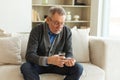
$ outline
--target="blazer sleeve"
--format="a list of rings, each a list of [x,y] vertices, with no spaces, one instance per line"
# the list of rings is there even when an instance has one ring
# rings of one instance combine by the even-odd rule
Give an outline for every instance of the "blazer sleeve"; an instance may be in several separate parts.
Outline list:
[[[38,46],[39,41],[39,37],[41,33],[40,32],[39,26],[34,28],[33,28],[30,34],[27,48],[26,57],[26,61],[30,62],[43,66],[47,66],[47,57],[45,56],[40,56],[37,54],[37,50],[39,45]]]
[[[73,57],[72,46],[72,33],[70,29],[68,27],[66,31],[66,36],[65,43],[64,50],[66,54],[65,56],[68,57]]]

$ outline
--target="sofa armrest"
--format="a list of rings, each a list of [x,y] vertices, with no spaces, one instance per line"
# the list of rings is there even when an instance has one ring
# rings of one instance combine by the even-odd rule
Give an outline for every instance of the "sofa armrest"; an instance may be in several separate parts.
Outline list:
[[[100,67],[105,70],[106,76],[106,80],[120,80],[120,75],[119,77],[120,71],[119,72],[120,65],[120,61],[119,63],[120,59],[120,38],[119,40],[115,39],[117,40],[113,39],[108,39],[102,38],[90,37],[90,42],[89,40],[90,48],[90,57],[91,63],[92,63],[99,66]]]
[[[106,54],[105,49],[104,42],[101,38],[93,37],[94,36],[90,37],[89,44],[90,58],[91,63],[92,63],[102,68],[103,70],[105,66],[105,64],[106,55],[104,54]]]

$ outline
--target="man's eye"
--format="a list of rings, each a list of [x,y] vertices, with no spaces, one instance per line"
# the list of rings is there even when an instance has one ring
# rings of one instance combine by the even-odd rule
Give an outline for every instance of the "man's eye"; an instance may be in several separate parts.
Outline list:
[[[59,24],[59,22],[54,22],[54,24]]]

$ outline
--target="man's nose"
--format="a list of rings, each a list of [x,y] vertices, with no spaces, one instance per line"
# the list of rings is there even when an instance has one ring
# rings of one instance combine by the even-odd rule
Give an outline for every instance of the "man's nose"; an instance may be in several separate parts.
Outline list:
[[[59,29],[63,28],[63,25],[60,24],[56,27]]]

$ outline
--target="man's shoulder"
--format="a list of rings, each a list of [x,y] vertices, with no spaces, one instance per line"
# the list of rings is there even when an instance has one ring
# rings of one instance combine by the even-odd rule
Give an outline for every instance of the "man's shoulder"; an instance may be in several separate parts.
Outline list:
[[[71,32],[71,31],[70,27],[66,26],[64,26],[64,30],[68,31],[66,32]]]
[[[39,23],[41,24],[37,24],[37,25],[33,27],[33,29],[37,29],[35,30],[42,28],[44,23]]]
[[[43,28],[45,23],[42,23],[38,24],[32,28],[32,31],[39,32],[43,31]]]

